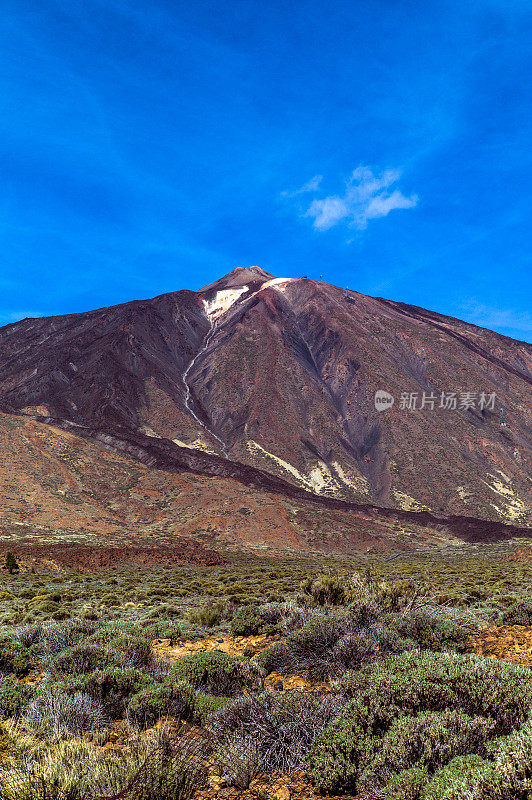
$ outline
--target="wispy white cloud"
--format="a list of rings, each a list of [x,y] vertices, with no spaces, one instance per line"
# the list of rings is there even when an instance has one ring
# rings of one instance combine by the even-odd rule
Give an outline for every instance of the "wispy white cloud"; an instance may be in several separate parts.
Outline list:
[[[20,311],[8,311],[0,312],[0,325],[4,325],[21,320],[25,318],[35,318],[45,316],[45,313],[40,311],[22,310]]]
[[[280,196],[289,197],[294,197],[302,194],[315,192],[319,189],[323,176],[321,175],[315,175],[312,179],[299,188],[295,190],[287,190],[282,192]]]
[[[498,308],[474,302],[463,303],[461,307],[465,318],[469,321],[479,326],[494,330],[499,330],[511,336],[518,337],[525,335],[529,340],[532,336],[532,314],[525,312],[520,312],[516,310]]]
[[[313,226],[316,230],[325,231],[343,222],[362,230],[366,228],[369,220],[387,216],[392,210],[414,208],[418,202],[418,196],[414,194],[407,196],[398,188],[392,188],[399,180],[402,174],[396,169],[388,169],[376,175],[370,167],[362,165],[354,170],[346,182],[343,194],[331,195],[313,200],[304,215],[313,218]],[[316,176],[291,196],[304,192],[316,192],[321,184],[321,176]]]

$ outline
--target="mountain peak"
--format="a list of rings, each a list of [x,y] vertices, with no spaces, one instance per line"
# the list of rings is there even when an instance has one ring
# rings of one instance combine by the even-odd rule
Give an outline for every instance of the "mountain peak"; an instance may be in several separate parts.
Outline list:
[[[258,266],[252,266],[250,267],[237,267],[227,274],[215,282],[206,286],[199,290],[199,294],[211,296],[219,291],[227,289],[238,289],[247,286],[251,289],[256,289],[262,284],[273,279],[276,277]]]

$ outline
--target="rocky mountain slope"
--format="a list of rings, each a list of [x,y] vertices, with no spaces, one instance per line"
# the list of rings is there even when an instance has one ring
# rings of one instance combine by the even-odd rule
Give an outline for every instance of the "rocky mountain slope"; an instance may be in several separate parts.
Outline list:
[[[171,459],[159,450],[160,467],[154,466],[157,450],[145,450],[137,443],[135,457],[117,453],[117,439],[95,442],[88,428],[51,426],[26,416],[0,414],[0,450],[3,459],[0,474],[0,543],[22,555],[48,559],[57,556],[95,564],[110,553],[144,554],[147,548],[155,551],[156,562],[163,563],[170,550],[176,556],[176,545],[182,549],[177,558],[204,560],[226,549],[249,550],[260,553],[321,551],[326,553],[397,552],[412,549],[453,546],[466,542],[498,541],[519,536],[532,536],[532,532],[504,524],[457,516],[442,520],[426,512],[410,512],[349,503],[313,494],[251,467],[233,465],[234,477],[224,474],[225,460],[176,446]]]
[[[414,512],[426,511],[443,520],[455,515],[525,526],[530,524],[530,447],[532,436],[532,347],[482,328],[418,308],[365,296],[310,279],[277,279],[257,267],[238,269],[199,292],[181,291],[82,314],[26,320],[0,328],[0,410],[12,420],[21,415],[76,435],[150,467],[175,473],[184,471],[236,482],[249,488],[299,499],[310,492],[338,507],[340,501]],[[375,393],[380,389],[392,394],[395,404],[380,412],[375,407]]]

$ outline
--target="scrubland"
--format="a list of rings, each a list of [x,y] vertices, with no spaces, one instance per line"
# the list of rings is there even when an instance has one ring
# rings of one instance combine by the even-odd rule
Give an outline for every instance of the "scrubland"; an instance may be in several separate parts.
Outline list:
[[[521,800],[532,797],[532,670],[524,666],[473,654],[477,632],[495,626],[532,626],[531,561],[511,559],[512,545],[502,545],[403,555],[387,560],[383,557],[290,559],[231,556],[226,564],[208,567],[176,566],[88,573],[3,570],[0,589],[0,800],[86,800],[120,795],[138,800],[186,800],[193,797],[275,797],[276,779],[298,774],[313,793],[391,800]],[[299,676],[298,689],[290,688],[290,676]]]

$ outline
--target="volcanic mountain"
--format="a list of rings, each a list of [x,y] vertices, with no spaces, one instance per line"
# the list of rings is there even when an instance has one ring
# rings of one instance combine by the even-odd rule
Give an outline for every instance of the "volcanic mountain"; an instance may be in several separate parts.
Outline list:
[[[42,430],[51,426],[157,470],[219,477],[249,488],[295,499],[313,497],[324,507],[340,509],[355,504],[384,509],[402,519],[404,512],[430,512],[426,518],[470,517],[521,527],[530,525],[530,458],[532,435],[532,345],[427,310],[346,290],[306,278],[276,278],[258,267],[239,268],[197,292],[185,290],[85,313],[25,320],[0,328],[0,409],[8,420],[18,419]],[[389,394],[388,403],[377,409],[375,397],[380,390]]]

